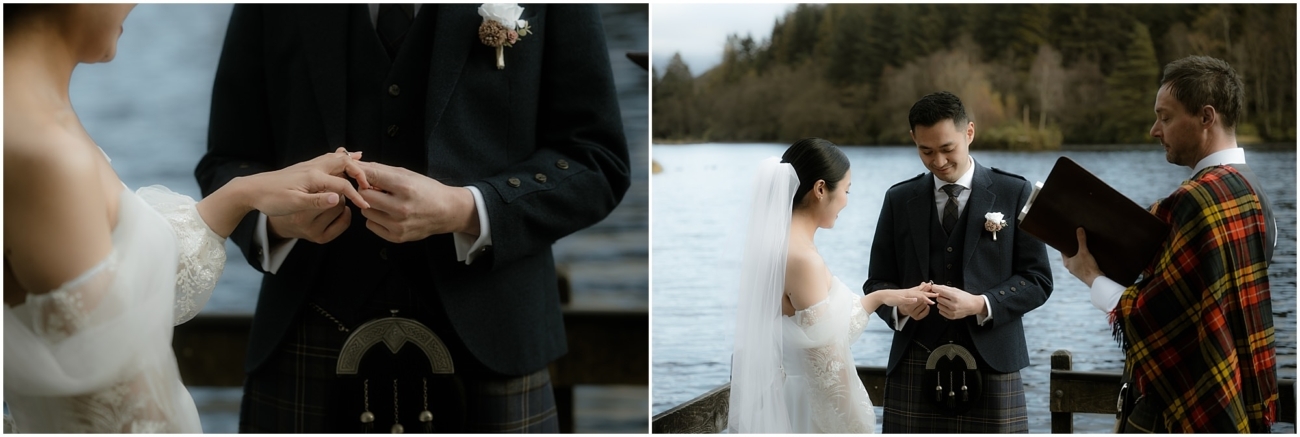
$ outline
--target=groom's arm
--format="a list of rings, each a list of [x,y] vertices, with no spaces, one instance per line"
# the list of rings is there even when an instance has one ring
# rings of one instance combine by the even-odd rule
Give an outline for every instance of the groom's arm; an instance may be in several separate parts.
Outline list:
[[[992,322],[983,324],[982,329],[990,329],[1015,320],[1044,304],[1052,292],[1053,286],[1051,271],[1044,243],[1024,231],[1015,222],[1015,243],[1013,247],[1011,276],[983,293],[983,297],[987,299]],[[1022,183],[1015,211],[1022,210],[1032,191],[1032,187],[1026,180],[1018,179]]]
[[[235,5],[232,12],[214,82],[208,136],[208,150],[194,171],[203,195],[207,196],[236,177],[272,170],[274,161],[268,104],[266,100],[263,57],[263,7],[259,5]],[[262,256],[254,242],[259,213],[255,211],[246,215],[230,236],[253,268],[263,271]]]
[[[549,250],[556,240],[602,220],[618,205],[630,184],[628,151],[599,10],[593,5],[546,5],[544,60],[539,80],[536,140],[538,148],[530,156],[493,176],[470,183],[481,193],[492,235],[491,255],[486,257],[488,263],[507,263]]]

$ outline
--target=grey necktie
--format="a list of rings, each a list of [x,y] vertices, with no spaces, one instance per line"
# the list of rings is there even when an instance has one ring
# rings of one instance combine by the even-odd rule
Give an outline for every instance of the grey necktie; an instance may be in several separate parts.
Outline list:
[[[409,29],[415,15],[414,4],[380,4],[376,22],[376,29],[385,48],[391,59],[395,59],[397,53]]]
[[[948,195],[948,200],[945,204],[942,221],[942,225],[946,233],[950,234],[958,219],[958,206],[956,198],[966,188],[956,184],[947,184],[940,188]]]

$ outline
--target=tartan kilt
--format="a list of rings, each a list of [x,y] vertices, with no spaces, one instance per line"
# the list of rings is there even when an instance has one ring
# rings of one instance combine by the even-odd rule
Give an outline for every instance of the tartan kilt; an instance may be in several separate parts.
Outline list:
[[[298,315],[299,320],[264,364],[246,378],[241,406],[239,429],[241,433],[331,433],[388,432],[399,422],[407,433],[426,431],[418,416],[426,408],[433,413],[432,430],[438,432],[559,433],[558,417],[548,369],[544,368],[532,374],[518,377],[490,377],[458,375],[417,375],[410,372],[360,376],[336,376],[335,369],[340,348],[350,333],[341,331],[336,323],[309,308],[303,308]],[[395,358],[418,368],[421,363],[427,371],[428,361],[412,347],[403,347]],[[371,411],[375,419],[369,428],[360,422],[361,413]],[[388,355],[387,348],[375,347],[365,356]]]
[[[923,349],[913,345],[908,348],[905,356],[886,380],[884,410],[882,432],[888,433],[1028,433],[1028,425],[1024,387],[1019,372],[1000,374],[983,371],[983,396],[967,414],[950,416],[938,413],[932,403],[935,383],[923,381],[924,371],[928,355]]]

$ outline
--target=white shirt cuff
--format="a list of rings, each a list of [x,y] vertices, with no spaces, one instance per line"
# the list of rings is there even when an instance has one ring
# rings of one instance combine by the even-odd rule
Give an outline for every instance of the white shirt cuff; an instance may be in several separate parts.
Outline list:
[[[993,315],[988,297],[985,294],[980,296],[984,299],[985,307],[988,313],[987,317],[980,319],[977,318],[977,325],[982,326],[992,320]],[[976,316],[978,317],[978,313]]]
[[[1094,281],[1090,290],[1092,304],[1098,309],[1106,313],[1110,313],[1117,305],[1126,287],[1123,286],[1104,276],[1098,276]]]
[[[480,231],[478,236],[462,233],[453,233],[453,238],[458,261],[462,261],[469,265],[492,244],[490,224],[482,194],[477,187],[468,186],[464,187],[471,192],[474,198],[475,206],[478,215]]]
[[[254,238],[254,244],[261,258],[260,263],[263,271],[268,273],[275,274],[283,263],[298,240],[297,238],[285,240],[272,248],[269,242],[269,233],[267,223],[268,217],[263,213],[259,213]],[[269,250],[264,250],[269,247]]]
[[[910,320],[910,316],[903,316],[900,318],[897,307],[893,307],[892,310],[895,323],[895,331],[903,331],[906,322]]]

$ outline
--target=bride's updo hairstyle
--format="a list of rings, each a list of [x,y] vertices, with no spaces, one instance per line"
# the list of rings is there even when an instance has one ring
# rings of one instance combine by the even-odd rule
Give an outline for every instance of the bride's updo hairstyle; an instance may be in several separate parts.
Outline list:
[[[818,138],[805,138],[794,143],[782,154],[782,162],[792,164],[799,179],[799,185],[794,195],[793,202],[794,208],[798,208],[805,197],[815,185],[818,180],[824,180],[828,190],[834,190],[850,168],[850,163],[846,155],[834,144],[829,141]]]

